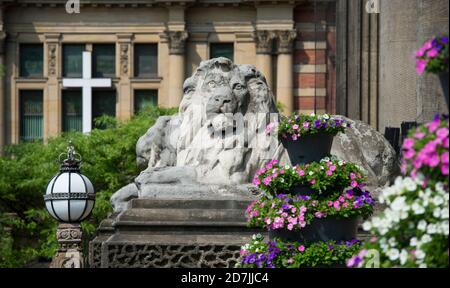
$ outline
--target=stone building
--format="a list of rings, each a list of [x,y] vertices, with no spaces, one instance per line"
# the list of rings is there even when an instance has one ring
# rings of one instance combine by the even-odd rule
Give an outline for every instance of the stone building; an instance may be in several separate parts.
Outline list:
[[[408,49],[415,49],[425,37],[437,31],[434,27],[448,31],[448,1],[416,0],[381,0],[380,9],[368,10],[366,4],[375,0],[172,0],[81,0],[80,13],[67,14],[65,0],[0,0],[0,64],[6,67],[4,77],[0,76],[0,146],[36,139],[45,139],[70,130],[82,131],[82,89],[63,87],[63,79],[83,77],[83,51],[91,51],[92,77],[111,79],[111,87],[92,88],[92,118],[105,114],[126,120],[147,105],[177,107],[183,94],[182,87],[183,81],[203,60],[223,55],[240,64],[253,64],[263,72],[278,101],[283,105],[285,114],[293,111],[342,114],[355,119],[360,119],[381,130],[388,126],[399,126],[402,121],[415,120],[419,114],[429,118],[433,111],[446,109],[442,104],[424,105],[419,91],[404,114],[395,110],[395,105],[415,96],[401,92],[392,93],[394,78],[379,69],[398,75],[397,67],[387,67],[390,57],[402,52],[402,46],[384,36],[380,32],[400,26],[409,31]],[[405,14],[394,15],[394,10],[407,2],[415,4],[408,11],[410,19],[419,13],[429,24],[421,34],[414,33],[419,28],[405,25]],[[418,79],[410,73],[415,68],[402,62],[407,76],[402,84],[416,87]],[[439,17],[433,17],[423,6],[438,2]],[[397,17],[397,22],[380,21],[380,17]]]

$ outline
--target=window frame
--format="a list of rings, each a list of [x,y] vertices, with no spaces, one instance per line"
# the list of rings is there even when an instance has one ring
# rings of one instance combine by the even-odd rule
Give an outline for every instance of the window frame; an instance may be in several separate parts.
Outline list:
[[[92,77],[95,78],[115,78],[118,70],[117,69],[117,47],[116,43],[93,43],[92,46],[92,57],[91,61],[92,65],[91,69]],[[96,49],[95,48],[101,46],[110,46],[114,48],[114,54],[113,52],[114,58],[113,64],[114,66],[114,71],[110,74],[106,74],[106,76],[103,72],[102,75],[99,75],[96,67],[97,67]]]
[[[137,108],[137,101],[136,101],[139,91],[152,91],[155,93],[156,99],[156,107],[158,107],[159,99],[159,90],[157,89],[133,89],[133,114],[136,115],[140,112]]]
[[[33,43],[19,43],[18,52],[18,74],[19,78],[32,79],[40,79],[44,78],[44,60],[45,62],[44,44],[40,42],[37,42]],[[40,74],[24,75],[23,72],[24,74],[22,55],[27,54],[23,52],[22,48],[26,46],[40,46],[42,54],[41,65],[41,69]]]
[[[157,79],[159,74],[159,58],[158,60],[159,52],[159,48],[158,43],[153,42],[145,43],[137,42],[139,43],[133,43],[133,58],[132,56],[133,64],[133,69],[132,74],[134,78],[141,79]],[[156,53],[155,57],[156,61],[155,68],[155,73],[138,75],[137,70],[138,67],[137,62],[138,64],[137,58],[136,47],[140,47],[138,46],[153,46],[155,49]]]
[[[61,46],[61,74],[63,78],[82,78],[83,74],[83,57],[81,54],[81,71],[80,75],[77,76],[65,75],[65,66],[66,68],[65,61],[65,52],[64,48],[68,46],[82,46],[83,48],[82,54],[85,51],[87,51],[86,46],[86,44],[82,43],[62,43]]]
[[[44,137],[44,125],[45,127],[44,119],[45,115],[44,110],[44,90],[42,89],[20,89],[19,91],[18,89],[19,115],[19,124],[18,128],[19,128],[18,134],[20,143],[27,142],[39,141],[43,141]],[[23,126],[24,124],[23,119],[24,113],[23,109],[24,104],[23,100],[26,92],[38,92],[41,94],[39,95],[41,102],[41,107],[42,111],[40,116],[41,118],[41,137],[39,138],[29,139],[25,139],[23,135],[24,135]]]
[[[235,54],[235,43],[233,42],[210,42],[209,45],[209,59],[216,58],[212,56],[213,48],[216,44],[217,46],[222,45],[228,45],[232,46],[232,59],[228,58],[226,59],[229,59],[234,62]],[[220,56],[223,57],[225,56]]]

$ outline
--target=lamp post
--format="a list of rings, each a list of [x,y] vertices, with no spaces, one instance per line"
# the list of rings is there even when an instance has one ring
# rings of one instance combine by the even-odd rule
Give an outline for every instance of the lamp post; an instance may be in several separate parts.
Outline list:
[[[67,158],[61,162],[62,153],[59,158],[61,164],[59,173],[50,180],[45,193],[44,198],[46,208],[51,216],[59,221],[57,231],[58,251],[51,264],[50,267],[55,268],[82,268],[84,264],[82,249],[82,233],[80,223],[90,216],[95,202],[95,190],[90,180],[85,176],[80,173],[81,155],[75,152],[73,145],[70,142],[67,151]]]

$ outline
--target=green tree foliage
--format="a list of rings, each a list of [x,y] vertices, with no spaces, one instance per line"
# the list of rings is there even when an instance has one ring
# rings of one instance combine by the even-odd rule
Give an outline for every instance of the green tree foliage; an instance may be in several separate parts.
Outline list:
[[[102,220],[106,218],[111,211],[110,198],[113,193],[123,186],[131,182],[139,173],[136,163],[135,146],[138,139],[162,115],[174,114],[177,109],[150,108],[126,123],[117,123],[114,118],[102,116],[95,122],[95,127],[100,127],[105,129],[95,129],[88,135],[76,132],[69,133],[48,140],[47,144],[35,142],[9,146],[5,150],[5,157],[0,158],[0,267],[20,267],[34,258],[41,257],[51,258],[57,248],[55,234],[57,223],[49,215],[44,207],[43,196],[47,183],[59,170],[58,156],[66,151],[67,143],[72,140],[75,150],[83,156],[82,173],[90,178],[96,190],[96,204],[91,218],[82,224],[85,240],[93,237],[95,229]],[[6,233],[9,227],[13,228],[11,233]],[[11,217],[9,213],[15,213],[16,217]]]

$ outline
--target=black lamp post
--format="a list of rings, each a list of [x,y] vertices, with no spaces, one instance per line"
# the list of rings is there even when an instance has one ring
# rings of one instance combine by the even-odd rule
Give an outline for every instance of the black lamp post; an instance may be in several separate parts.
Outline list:
[[[56,268],[82,268],[84,264],[82,249],[82,233],[80,223],[91,215],[95,202],[95,190],[90,180],[85,176],[80,173],[81,155],[75,152],[74,148],[70,142],[67,151],[67,158],[61,162],[59,173],[52,178],[47,186],[46,193],[44,196],[45,205],[50,215],[60,222],[57,229],[57,238],[59,246],[58,251],[52,262],[51,267]],[[65,154],[61,153],[60,159]]]

